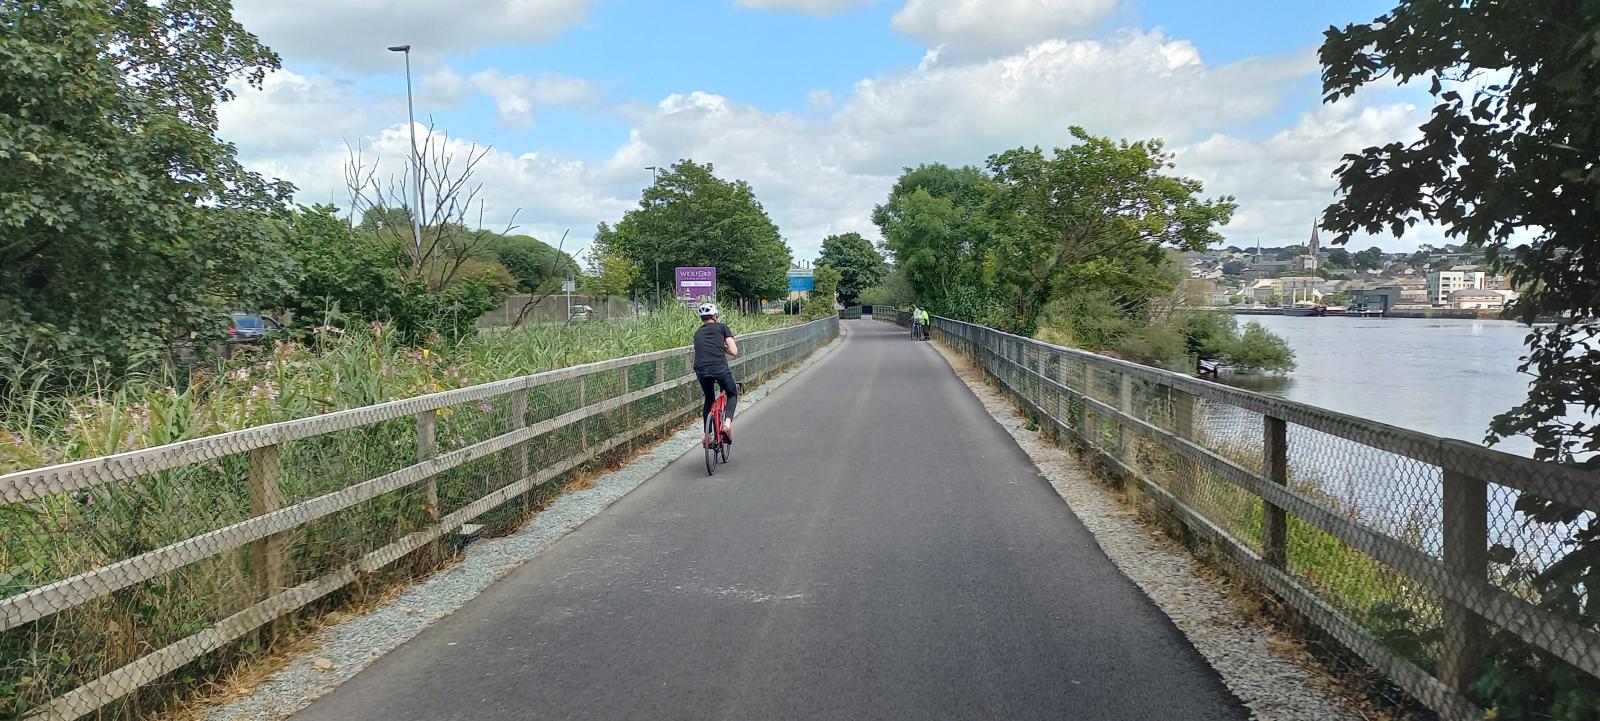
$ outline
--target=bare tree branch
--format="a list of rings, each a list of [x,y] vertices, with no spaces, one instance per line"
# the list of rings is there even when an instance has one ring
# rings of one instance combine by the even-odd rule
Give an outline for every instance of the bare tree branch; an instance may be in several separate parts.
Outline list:
[[[420,159],[421,199],[415,194],[417,178],[413,172],[389,175],[385,183],[376,178],[377,159],[369,165],[360,146],[348,149],[345,177],[351,200],[352,224],[355,213],[372,214],[378,220],[374,231],[383,232],[409,250],[409,278],[423,280],[436,293],[456,280],[463,265],[489,255],[494,240],[509,233],[520,210],[514,211],[505,229],[497,233],[483,229],[485,202],[479,197],[484,185],[474,180],[476,169],[492,148],[472,144],[459,156],[450,149],[449,136],[430,127],[416,153]],[[409,224],[414,216],[422,229],[418,238],[414,229],[396,224],[396,211],[403,211]],[[478,205],[477,227],[469,227],[467,221],[475,201]]]

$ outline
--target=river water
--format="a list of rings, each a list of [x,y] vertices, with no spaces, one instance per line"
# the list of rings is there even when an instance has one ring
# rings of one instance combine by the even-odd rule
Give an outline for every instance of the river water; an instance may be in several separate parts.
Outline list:
[[[1524,401],[1529,378],[1517,372],[1528,327],[1509,321],[1483,320],[1252,316],[1239,318],[1240,325],[1256,321],[1284,339],[1296,353],[1297,369],[1283,377],[1224,377],[1224,382],[1278,397],[1437,436],[1482,444],[1492,418]],[[1318,481],[1311,485],[1367,524],[1437,556],[1442,548],[1440,509],[1443,484],[1439,470],[1292,425],[1289,429],[1289,461],[1291,479]],[[1507,486],[1490,485],[1490,541],[1515,550],[1521,566],[1539,568],[1559,557],[1576,526],[1569,524],[1530,529],[1513,511],[1517,493]],[[1207,421],[1238,428],[1241,424],[1238,410],[1212,406]],[[1496,443],[1496,449],[1527,456],[1532,454],[1533,442],[1519,436]]]
[[[1240,316],[1240,325],[1255,321],[1286,340],[1295,353],[1298,366],[1289,376],[1257,378],[1231,377],[1224,382],[1279,397],[1438,436],[1482,443],[1492,418],[1522,402],[1526,394],[1528,377],[1517,372],[1528,327],[1511,321],[1481,320],[1259,316]],[[1499,442],[1496,449],[1531,456],[1532,443],[1515,436]]]

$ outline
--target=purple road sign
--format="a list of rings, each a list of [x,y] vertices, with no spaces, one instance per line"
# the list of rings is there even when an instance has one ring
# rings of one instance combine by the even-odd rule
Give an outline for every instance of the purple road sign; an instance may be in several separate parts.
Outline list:
[[[703,299],[714,299],[716,295],[716,267],[679,267],[675,269],[676,297],[686,301],[697,301]]]

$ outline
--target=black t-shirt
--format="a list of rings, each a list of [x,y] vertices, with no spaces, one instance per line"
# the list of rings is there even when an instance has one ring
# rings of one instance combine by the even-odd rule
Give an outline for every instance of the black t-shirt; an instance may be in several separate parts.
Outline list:
[[[724,339],[734,337],[732,331],[724,324],[719,322],[704,323],[696,330],[693,343],[695,354],[694,368],[698,370],[727,368],[726,348]]]

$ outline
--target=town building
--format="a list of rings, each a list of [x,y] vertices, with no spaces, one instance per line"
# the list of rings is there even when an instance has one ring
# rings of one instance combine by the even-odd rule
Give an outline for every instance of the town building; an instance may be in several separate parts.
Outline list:
[[[1449,306],[1451,293],[1464,289],[1483,290],[1487,274],[1477,271],[1448,270],[1430,272],[1427,277],[1427,302],[1435,306]]]
[[[1280,281],[1279,290],[1284,303],[1291,303],[1306,300],[1317,300],[1324,294],[1327,281],[1319,276],[1286,276],[1278,279]]]
[[[1491,290],[1471,289],[1463,289],[1451,292],[1448,300],[1450,308],[1466,310],[1502,310],[1507,302],[1506,296],[1501,292]]]
[[[1314,221],[1310,238],[1307,247],[1307,253],[1298,258],[1297,269],[1310,272],[1316,271],[1321,264],[1320,243],[1317,226]]]
[[[1297,262],[1293,260],[1263,260],[1258,257],[1250,262],[1248,271],[1263,274],[1281,273],[1294,270]]]
[[[1282,284],[1281,279],[1271,278],[1260,278],[1247,291],[1246,295],[1253,303],[1264,304],[1275,295],[1281,297]]]
[[[1395,307],[1404,304],[1403,289],[1398,286],[1382,286],[1374,288],[1353,289],[1349,291],[1350,297],[1350,307],[1364,307],[1365,309],[1386,312]]]

